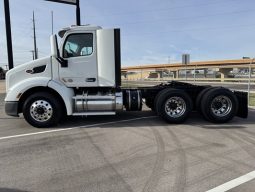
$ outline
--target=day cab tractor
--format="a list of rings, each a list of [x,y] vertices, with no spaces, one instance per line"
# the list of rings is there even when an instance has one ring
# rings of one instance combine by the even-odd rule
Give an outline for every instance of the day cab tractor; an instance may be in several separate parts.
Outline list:
[[[66,116],[114,115],[123,110],[130,111],[141,111],[144,103],[159,116],[170,123],[181,123],[185,121],[192,111],[199,111],[206,120],[216,123],[224,123],[230,120],[235,116],[246,118],[248,114],[247,99],[247,93],[238,91],[232,91],[222,87],[200,86],[187,83],[173,81],[155,86],[151,87],[127,88],[121,87],[121,62],[120,39],[120,29],[102,29],[101,27],[88,25],[86,26],[72,26],[61,30],[58,34],[61,40],[60,46],[58,46],[57,35],[51,35],[51,55],[47,57],[32,61],[18,66],[13,69],[8,71],[6,75],[6,87],[5,110],[7,115],[14,116],[18,116],[22,113],[27,122],[35,127],[48,127],[56,125]]]

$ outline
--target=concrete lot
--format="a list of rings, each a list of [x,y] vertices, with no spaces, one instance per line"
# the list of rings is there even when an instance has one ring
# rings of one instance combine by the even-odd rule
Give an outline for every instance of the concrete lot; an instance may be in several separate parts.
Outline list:
[[[18,118],[7,117],[4,113],[4,94],[0,94],[0,192],[39,191],[96,192],[155,191],[165,192],[174,191],[181,192],[185,191],[194,192],[206,191],[245,174],[255,170],[255,110],[250,110],[250,114],[248,119],[235,118],[231,123],[221,125],[208,123],[201,118],[197,113],[193,113],[190,118],[185,124],[179,125],[167,124],[157,117],[151,111],[137,112],[123,112],[117,116],[81,118],[69,118],[57,127],[50,129],[37,129],[28,125],[22,117]],[[254,179],[229,191],[239,191],[246,192],[254,191],[255,183]]]

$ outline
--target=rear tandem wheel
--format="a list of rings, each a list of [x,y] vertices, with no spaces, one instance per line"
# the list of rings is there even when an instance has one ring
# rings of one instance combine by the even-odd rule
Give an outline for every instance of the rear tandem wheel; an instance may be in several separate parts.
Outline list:
[[[221,88],[216,88],[208,90],[204,95],[202,98],[200,108],[201,106],[201,112],[205,119],[214,123],[224,123],[229,121],[236,115],[238,108],[238,102],[237,98],[234,94],[233,92],[228,89],[220,87]]]
[[[154,106],[156,113],[165,120],[170,123],[181,123],[185,121],[188,117],[193,108],[193,104],[191,99],[190,97],[185,91],[177,89],[168,88],[159,92],[155,99]]]

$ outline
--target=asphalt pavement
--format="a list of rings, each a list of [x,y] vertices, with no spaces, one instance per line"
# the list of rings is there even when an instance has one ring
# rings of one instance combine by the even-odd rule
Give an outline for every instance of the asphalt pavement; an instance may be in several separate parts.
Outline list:
[[[5,93],[5,81],[4,80],[0,80],[0,93]]]
[[[116,116],[80,118],[69,118],[56,127],[49,129],[39,129],[29,126],[22,117],[14,118],[6,116],[3,110],[3,102],[4,94],[0,94],[0,192],[49,192],[53,191],[80,192],[131,192],[150,192],[154,191],[163,192],[176,191],[200,192],[209,190],[245,174],[255,170],[255,110],[250,110],[249,119],[236,118],[229,123],[221,125],[208,123],[201,118],[199,114],[193,113],[188,121],[180,125],[168,124],[156,117],[154,113],[147,110],[143,112],[122,112]],[[254,191],[255,183],[253,180],[232,189],[232,191]]]

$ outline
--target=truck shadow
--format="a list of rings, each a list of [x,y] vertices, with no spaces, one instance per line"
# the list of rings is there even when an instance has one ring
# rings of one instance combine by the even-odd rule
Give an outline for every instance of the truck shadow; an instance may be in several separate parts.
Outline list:
[[[0,188],[0,192],[30,192],[28,191],[27,191],[16,189],[4,188]]]
[[[179,125],[188,126],[194,126],[198,128],[209,129],[242,129],[247,128],[246,125],[255,124],[255,119],[251,117],[255,117],[255,111],[250,113],[249,117],[246,119],[236,117],[231,121],[227,123],[223,124],[217,124],[211,123],[203,119],[203,118],[200,114],[196,112],[192,112],[190,116],[187,121],[182,124],[170,124],[166,122],[159,117],[157,117],[155,113],[151,111],[145,111],[141,112],[121,112],[115,116],[101,116],[79,117],[69,117],[64,120],[57,128],[68,128],[73,127],[88,128],[92,127],[107,128],[113,128],[138,127],[146,127],[147,125],[152,127],[155,126],[181,126]]]

